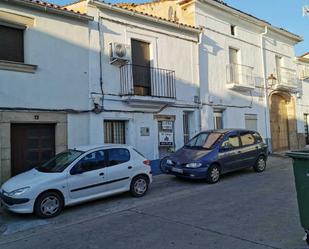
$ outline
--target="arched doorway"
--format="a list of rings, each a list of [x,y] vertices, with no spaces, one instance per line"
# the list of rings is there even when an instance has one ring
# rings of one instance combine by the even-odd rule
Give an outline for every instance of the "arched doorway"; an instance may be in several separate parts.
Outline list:
[[[270,119],[272,142],[272,151],[283,151],[291,149],[297,147],[297,129],[295,115],[295,105],[293,97],[289,94],[284,92],[274,92],[270,97],[270,115],[271,119]]]

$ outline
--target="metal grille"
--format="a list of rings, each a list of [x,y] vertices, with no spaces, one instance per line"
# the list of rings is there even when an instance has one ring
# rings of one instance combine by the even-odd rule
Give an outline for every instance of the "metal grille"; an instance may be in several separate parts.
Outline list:
[[[175,72],[171,70],[136,65],[126,64],[120,68],[121,94],[124,95],[137,95],[157,97],[171,98],[175,99],[176,97],[175,76]]]
[[[104,143],[119,144],[125,144],[125,121],[119,121],[107,120],[109,121],[104,121]]]

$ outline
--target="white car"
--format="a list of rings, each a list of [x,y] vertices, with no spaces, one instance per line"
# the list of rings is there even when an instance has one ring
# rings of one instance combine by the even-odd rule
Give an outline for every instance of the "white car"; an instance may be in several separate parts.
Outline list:
[[[79,147],[62,152],[44,164],[33,169],[18,175],[10,179],[1,186],[0,193],[0,197],[1,201],[8,210],[18,213],[34,213],[40,217],[45,218],[53,217],[59,214],[65,206],[71,205],[111,195],[122,192],[130,191],[133,196],[140,197],[146,193],[149,185],[152,181],[152,177],[150,161],[146,159],[138,152],[130,146],[122,145],[103,145],[101,146],[85,146]]]

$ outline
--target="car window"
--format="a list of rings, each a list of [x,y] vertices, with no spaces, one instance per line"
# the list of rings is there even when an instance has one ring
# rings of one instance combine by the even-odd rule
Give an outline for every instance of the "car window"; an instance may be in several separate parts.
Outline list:
[[[59,154],[58,154],[54,157],[44,164],[37,167],[36,168],[37,170],[41,172],[45,172],[52,173],[52,172],[57,173],[61,172],[66,168],[76,159],[84,153],[85,152],[74,150],[68,150]]]
[[[254,133],[253,134],[253,135],[255,139],[256,143],[262,143],[263,141],[262,137],[256,132]]]
[[[222,143],[221,148],[232,149],[234,149],[240,147],[240,144],[238,135],[231,135]]]
[[[129,150],[121,148],[118,148],[114,149],[110,149],[108,150],[109,162],[109,166],[112,166],[124,163],[129,161],[130,159],[130,154]]]
[[[245,146],[254,145],[255,143],[255,139],[252,133],[246,132],[248,133],[244,133],[240,134],[240,138],[243,146]]]
[[[83,172],[85,172],[100,169],[105,167],[106,165],[106,152],[102,150],[100,151],[96,151],[89,154],[82,158],[77,165],[78,168]]]
[[[222,133],[210,132],[212,133],[205,132],[199,134],[190,140],[185,146],[187,148],[198,148],[211,149],[218,140],[222,137]]]

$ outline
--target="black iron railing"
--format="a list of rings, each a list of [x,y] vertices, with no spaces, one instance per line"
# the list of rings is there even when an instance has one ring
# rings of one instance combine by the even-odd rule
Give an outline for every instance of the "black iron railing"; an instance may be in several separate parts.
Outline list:
[[[133,95],[148,96],[157,97],[172,98],[176,98],[175,75],[175,71],[165,69],[143,66],[127,64],[120,67],[121,95]]]

